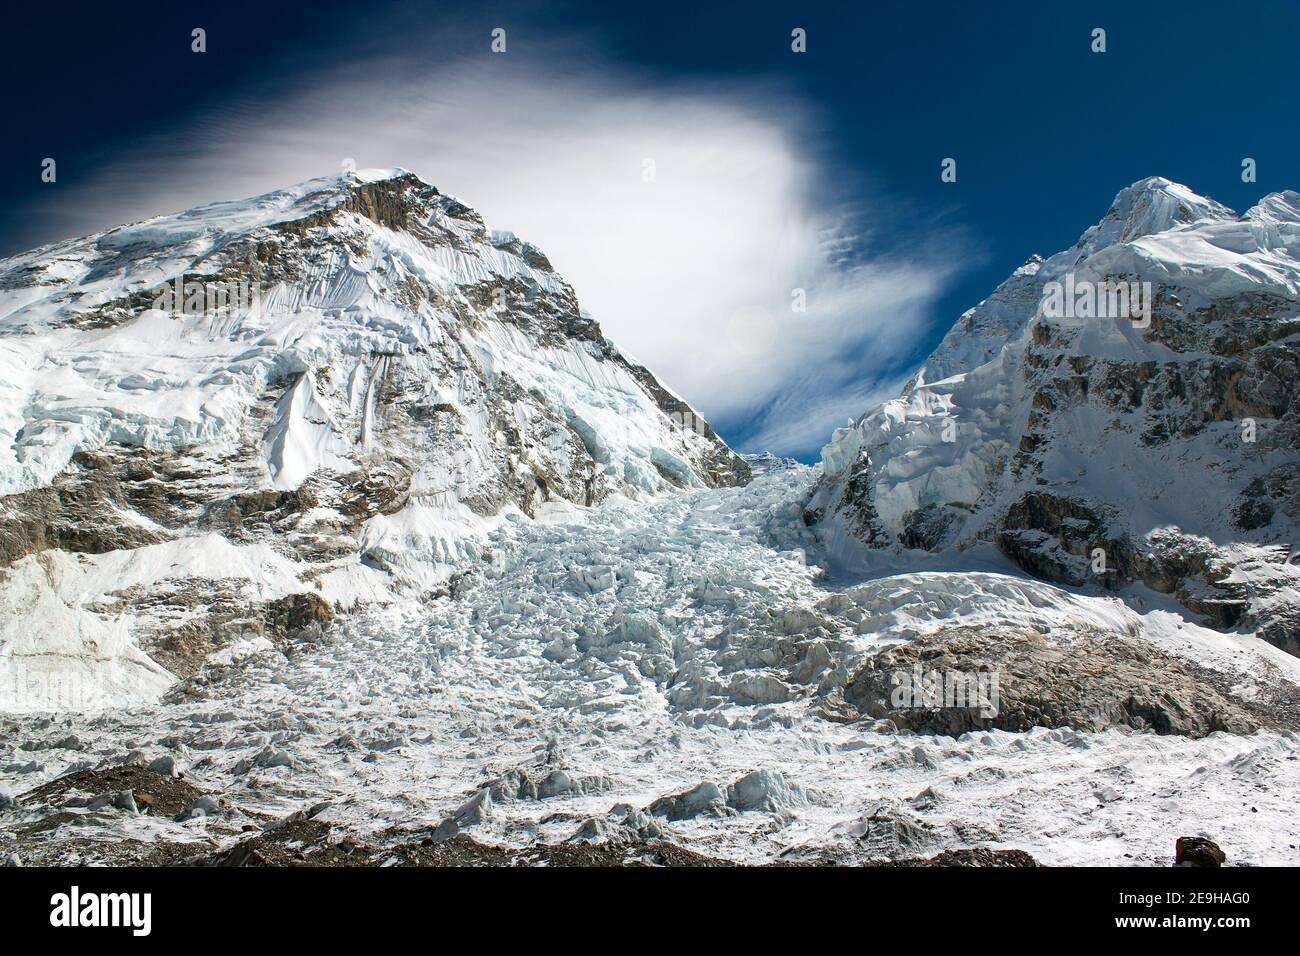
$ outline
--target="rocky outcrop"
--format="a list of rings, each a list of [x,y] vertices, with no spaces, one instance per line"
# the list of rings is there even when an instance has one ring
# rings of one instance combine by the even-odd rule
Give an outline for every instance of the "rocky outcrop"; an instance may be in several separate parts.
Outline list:
[[[1186,867],[1222,867],[1226,861],[1226,855],[1216,843],[1203,837],[1179,837],[1176,842],[1175,865]]]
[[[299,592],[274,600],[267,605],[266,614],[268,627],[275,632],[291,638],[302,638],[319,637],[334,618],[334,612],[329,603],[313,592]]]
[[[49,549],[96,554],[114,550],[136,548],[169,539],[165,526],[159,527],[156,518],[173,506],[154,479],[154,464],[148,451],[138,450],[129,464],[119,458],[120,467],[114,467],[108,455],[80,452],[51,486],[0,497],[0,568],[25,556]],[[134,515],[145,515],[149,521],[135,520]]]
[[[843,688],[843,698],[868,720],[888,719],[900,730],[953,736],[989,728],[1020,733],[1039,726],[1097,732],[1117,727],[1198,738],[1214,732],[1249,733],[1261,727],[1300,728],[1300,689],[1282,685],[1252,700],[1235,693],[1228,676],[1167,654],[1146,643],[1117,633],[1042,633],[1038,631],[984,628],[947,631],[884,650],[867,658]]]
[[[132,814],[145,813],[155,816],[173,817],[204,795],[198,788],[170,773],[161,773],[143,766],[128,764],[123,766],[100,769],[87,769],[66,774],[24,795],[24,803],[29,807],[44,805],[55,810],[62,807],[76,807],[90,810],[115,809]]]

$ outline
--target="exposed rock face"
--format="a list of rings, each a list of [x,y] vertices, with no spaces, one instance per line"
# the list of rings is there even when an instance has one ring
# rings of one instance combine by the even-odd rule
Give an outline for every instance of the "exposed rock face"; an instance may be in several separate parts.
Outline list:
[[[1300,691],[1293,686],[1275,691],[1289,697],[1248,700],[1233,692],[1229,678],[1121,634],[1088,632],[1044,634],[1034,631],[976,629],[945,632],[885,650],[867,659],[844,688],[844,698],[864,717],[890,720],[901,730],[956,736],[966,732],[993,729],[1019,733],[1037,727],[1067,727],[1093,733],[1117,727],[1194,737],[1216,732],[1250,733],[1260,727],[1300,728]],[[931,679],[973,674],[996,675],[996,681],[971,684],[941,700],[898,693],[898,688]]]
[[[51,548],[84,553],[101,553],[122,548],[133,548],[165,540],[165,535],[146,526],[122,520],[104,521],[117,509],[126,505],[120,486],[111,477],[101,481],[79,470],[56,482],[54,486],[12,495],[0,499],[0,564],[7,565],[24,556]]]
[[[34,250],[0,262],[0,518],[0,603],[9,613],[38,613],[43,619],[0,631],[7,668],[37,656],[121,657],[121,640],[94,636],[115,626],[175,671],[187,675],[223,642],[325,627],[334,611],[391,599],[395,593],[442,588],[465,563],[481,557],[481,534],[507,513],[534,515],[549,502],[594,507],[614,493],[635,498],[682,488],[746,483],[751,471],[692,409],[611,344],[540,250],[510,234],[488,230],[475,211],[401,170],[320,180],[243,202],[221,203]],[[166,677],[135,657],[133,673],[90,678],[98,693],[152,696]],[[255,298],[213,301],[211,288],[261,290]],[[111,556],[132,549],[141,556],[117,582],[108,579],[126,565]],[[204,283],[209,295],[191,309],[187,283]],[[49,645],[31,636],[41,630],[75,637]],[[182,296],[161,296],[180,279]]]
[[[314,592],[298,592],[270,602],[267,608],[267,619],[270,627],[288,636],[298,637],[319,635],[334,618],[334,613],[329,603]]]
[[[1248,627],[1285,649],[1296,650],[1294,607],[1300,571],[1292,560],[1300,537],[1300,260],[1300,193],[1271,194],[1242,217],[1167,180],[1150,179],[1123,190],[1102,222],[1085,233],[1074,247],[1045,261],[1031,259],[984,302],[964,315],[901,396],[870,412],[854,427],[840,430],[823,452],[824,477],[805,513],[828,541],[852,551],[907,548],[935,551],[993,545],[1030,573],[1057,583],[1115,589],[1137,582],[1171,595],[1214,627]],[[1147,297],[1135,296],[1127,313],[1094,317],[1052,308],[1052,285],[1103,290],[1106,283],[1149,283]]]

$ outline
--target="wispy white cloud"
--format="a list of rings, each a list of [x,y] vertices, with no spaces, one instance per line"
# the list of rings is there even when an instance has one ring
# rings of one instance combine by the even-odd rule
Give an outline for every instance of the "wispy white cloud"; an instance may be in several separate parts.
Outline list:
[[[745,449],[780,449],[784,454],[804,456],[814,452],[829,441],[834,430],[856,421],[868,409],[884,401],[898,396],[910,375],[901,375],[884,380],[862,379],[841,382],[839,388],[827,389],[825,383],[816,379],[805,379],[788,386],[760,418],[758,427],[750,432],[743,443]]]
[[[433,66],[406,58],[358,61],[255,102],[236,102],[138,146],[80,189],[64,192],[50,215],[70,234],[220,199],[254,194],[338,170],[346,157],[361,167],[405,166],[479,210],[491,226],[512,231],[542,247],[610,337],[715,421],[750,422],[746,446],[804,451],[824,441],[836,419],[861,412],[883,369],[895,369],[928,329],[928,313],[948,277],[948,255],[861,257],[857,241],[871,210],[843,207],[825,184],[834,173],[816,157],[815,113],[791,94],[771,86],[684,88],[652,82],[608,66],[571,67],[563,54],[525,60],[508,54]],[[793,290],[804,289],[806,312],[792,310]]]

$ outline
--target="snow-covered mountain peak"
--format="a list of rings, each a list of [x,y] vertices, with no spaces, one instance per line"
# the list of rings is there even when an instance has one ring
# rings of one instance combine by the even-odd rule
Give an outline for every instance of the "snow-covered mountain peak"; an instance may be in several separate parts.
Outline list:
[[[182,547],[223,554],[207,566],[273,563],[280,570],[236,578],[255,606],[293,593],[310,594],[332,608],[382,600],[403,589],[436,587],[481,554],[485,532],[508,517],[748,481],[750,471],[693,408],[609,342],[540,249],[506,231],[490,231],[475,211],[404,169],[334,175],[240,201],[220,202],[44,247],[0,262],[0,561],[33,576],[21,604],[41,594],[53,630],[100,634],[94,654],[113,663],[94,680],[125,685],[121,631],[95,624],[85,594],[60,593],[32,561],[50,548],[77,554]],[[191,650],[171,657],[149,635],[176,632],[141,620],[136,635],[171,668],[193,666]],[[204,648],[226,633],[209,611],[190,608]],[[57,656],[30,636],[40,628],[14,617],[21,654]],[[114,613],[135,619],[130,600]]]
[[[1073,246],[1046,259],[1035,254],[1012,273],[988,298],[962,314],[904,391],[972,370],[995,357],[1007,343],[1016,340],[1034,317],[1046,285],[1068,276],[1098,282],[1110,277],[1141,275],[1179,285],[1200,304],[1235,294],[1264,290],[1290,300],[1300,296],[1300,194],[1290,191],[1269,194],[1243,216],[1164,177],[1149,177],[1119,191],[1103,219],[1087,229]]]
[[[701,422],[697,414],[608,343],[541,251],[506,231],[489,232],[476,212],[404,169],[355,172],[311,181],[242,201],[217,203],[124,226],[0,261],[0,327],[10,371],[0,433],[12,439],[0,453],[0,493],[47,484],[77,453],[111,440],[177,448],[201,442],[229,447],[239,443],[244,412],[264,385],[298,374],[320,383],[320,371],[346,354],[347,362],[445,349],[451,336],[470,331],[477,363],[500,351],[482,370],[489,386],[502,371],[502,355],[537,351],[530,363],[562,343],[588,360],[608,364],[630,379],[618,392],[655,392],[646,410],[668,420],[660,453],[679,464],[633,469],[632,485],[650,491],[662,485],[655,467],[668,468],[679,482],[696,469],[677,449],[701,443],[719,451],[708,427],[681,427],[681,421]],[[202,292],[215,286],[247,296],[248,302],[213,308]],[[154,356],[140,345],[174,340],[174,354]],[[570,370],[546,379],[555,401],[566,402],[557,383],[573,376]],[[643,435],[634,444],[648,455],[655,442]],[[504,344],[510,329],[531,341]],[[197,283],[198,304],[179,283]],[[567,420],[586,422],[582,413],[569,406]]]
[[[1080,238],[1077,248],[1084,255],[1090,255],[1114,243],[1128,242],[1183,225],[1207,221],[1229,221],[1237,218],[1235,212],[1209,198],[1200,196],[1187,187],[1161,177],[1148,177],[1120,190],[1103,219]]]
[[[360,233],[382,229],[403,234],[425,246],[492,244],[480,215],[405,169],[348,172],[310,180],[245,199],[216,202],[119,226],[97,234],[54,243],[0,261],[0,331],[38,331],[86,322],[85,313],[115,308],[132,315],[151,301],[143,296],[182,275],[196,279],[290,279],[298,276],[257,269],[257,263],[239,264],[251,251],[258,264],[287,249],[286,237],[299,239],[309,230],[316,230],[304,245],[325,245],[346,235],[353,240],[347,251],[362,253]],[[529,278],[556,289],[567,288],[538,252],[527,265],[538,267]],[[528,273],[516,263],[495,260],[485,263],[484,272]],[[463,277],[453,273],[435,276],[454,286]]]
[[[1056,581],[1121,589],[1136,583],[1177,595],[1182,604],[1222,626],[1249,621],[1286,649],[1300,650],[1300,570],[1286,560],[1300,536],[1300,390],[1300,229],[1296,192],[1271,193],[1244,217],[1165,179],[1152,178],[1122,190],[1104,219],[1070,249],[1016,272],[975,308],[963,314],[900,397],[868,412],[855,428],[839,430],[823,452],[824,479],[807,512],[845,555],[868,549],[973,549],[991,544],[1026,570]],[[1045,307],[1049,285],[1092,293],[1095,307],[1063,318]],[[1111,313],[1106,284],[1139,289],[1142,306]]]

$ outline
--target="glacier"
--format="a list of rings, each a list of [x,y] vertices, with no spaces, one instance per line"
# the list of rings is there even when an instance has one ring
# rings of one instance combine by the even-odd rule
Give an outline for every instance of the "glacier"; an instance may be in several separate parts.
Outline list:
[[[479,841],[519,846],[564,842],[616,828],[625,807],[650,808],[658,800],[706,786],[719,800],[654,818],[657,833],[732,862],[898,857],[975,844],[1020,849],[1053,864],[1163,864],[1179,834],[1215,833],[1240,863],[1285,864],[1299,774],[1295,732],[1216,733],[1199,739],[1116,728],[1095,734],[1066,728],[963,733],[958,737],[898,734],[874,723],[828,721],[807,688],[835,684],[837,671],[880,646],[962,627],[1090,627],[1107,634],[1136,633],[1151,644],[1225,670],[1244,687],[1300,678],[1300,661],[1255,638],[1221,634],[1160,608],[1141,615],[1116,598],[1075,593],[996,567],[889,574],[850,586],[835,586],[802,559],[811,537],[792,501],[807,492],[816,474],[804,466],[758,477],[744,489],[702,489],[596,509],[550,508],[534,521],[515,515],[490,534],[491,555],[463,591],[428,604],[402,600],[348,617],[324,644],[292,651],[256,645],[239,648],[153,706],[115,710],[110,717],[62,713],[39,720],[0,717],[15,751],[0,772],[0,786],[16,793],[53,779],[70,768],[118,765],[135,748],[174,755],[189,782],[220,796],[226,809],[181,822],[105,809],[65,823],[47,858],[63,862],[102,860],[110,841],[188,846],[196,853],[244,839],[246,827],[327,803],[316,819],[377,844],[420,837],[501,777],[551,779],[551,791],[500,799],[462,828]],[[805,795],[742,810],[726,805],[727,787],[756,772],[772,775]],[[873,821],[905,821],[908,841],[863,840]]]

